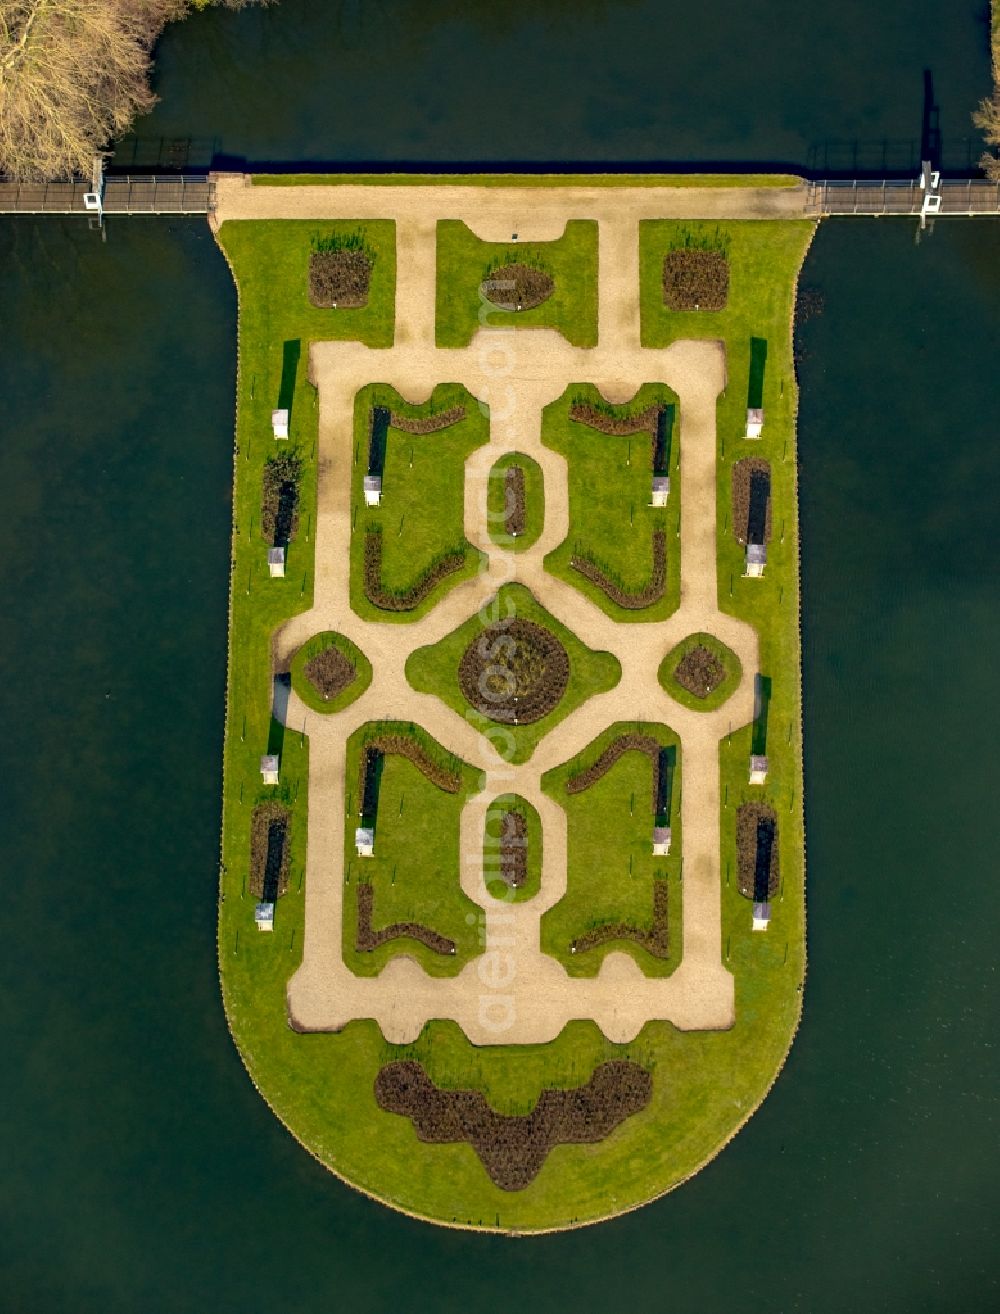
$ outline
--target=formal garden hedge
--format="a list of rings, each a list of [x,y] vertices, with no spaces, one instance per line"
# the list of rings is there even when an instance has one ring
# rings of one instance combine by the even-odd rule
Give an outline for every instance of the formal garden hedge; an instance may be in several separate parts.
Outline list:
[[[590,788],[600,779],[629,751],[635,751],[649,757],[654,769],[653,794],[653,807],[656,808],[659,792],[658,775],[661,748],[660,742],[652,736],[639,733],[629,733],[617,737],[604,749],[590,766],[567,779],[565,788],[567,793],[574,794],[583,792]]]
[[[369,798],[372,776],[372,760],[376,754],[400,756],[408,760],[436,787],[449,794],[456,794],[461,787],[461,772],[456,768],[446,764],[432,754],[414,737],[404,733],[378,732],[366,738],[360,759],[358,795],[361,815],[368,815],[371,804]]]
[[[648,1107],[654,1086],[650,1072],[633,1061],[619,1060],[599,1064],[585,1085],[572,1089],[543,1088],[530,1115],[502,1115],[492,1109],[481,1091],[439,1088],[427,1075],[421,1063],[410,1059],[386,1063],[378,1072],[374,1085],[375,1098],[382,1109],[411,1118],[419,1139],[431,1143],[470,1142],[492,1181],[504,1191],[521,1191],[535,1179],[552,1147],[564,1144],[595,1144],[610,1135],[623,1121]]]
[[[374,918],[375,888],[370,882],[360,881],[357,890],[357,917],[355,946],[358,952],[371,952],[383,945],[399,939],[408,938],[419,942],[436,954],[449,955],[456,953],[456,942],[428,927],[414,921],[398,922],[376,930],[373,924]]]
[[[366,533],[364,547],[364,593],[369,602],[378,609],[391,612],[405,612],[414,610],[428,597],[442,580],[464,568],[466,561],[466,548],[456,548],[441,554],[405,589],[393,590],[385,586],[382,576],[383,535],[381,527],[371,527]]]
[[[458,680],[463,694],[470,705],[491,720],[503,724],[532,724],[553,711],[566,691],[570,674],[569,656],[564,646],[550,630],[530,620],[515,617],[498,621],[487,627],[469,643],[459,663]]]
[[[628,589],[604,567],[591,557],[575,553],[570,560],[571,567],[598,588],[612,601],[626,610],[637,611],[651,606],[663,597],[666,583],[667,559],[665,530],[657,528],[652,533],[652,567],[649,582],[639,589],[633,590]]]
[[[407,415],[397,410],[389,410],[389,423],[392,428],[413,435],[426,435],[449,428],[464,419],[467,413],[467,407],[463,404],[456,404],[439,412],[417,417]]]
[[[365,654],[348,637],[333,631],[321,631],[308,639],[291,657],[288,663],[294,690],[308,707],[325,714],[341,711],[357,699],[371,685],[372,667]]]
[[[313,238],[308,280],[310,302],[317,308],[357,309],[367,306],[372,271],[375,263],[375,252],[360,232],[350,234]]]
[[[655,879],[653,885],[653,907],[652,924],[650,928],[638,927],[630,923],[610,921],[596,925],[570,943],[571,953],[581,953],[612,941],[628,940],[645,949],[656,958],[665,959],[669,957],[669,887],[666,879]]]

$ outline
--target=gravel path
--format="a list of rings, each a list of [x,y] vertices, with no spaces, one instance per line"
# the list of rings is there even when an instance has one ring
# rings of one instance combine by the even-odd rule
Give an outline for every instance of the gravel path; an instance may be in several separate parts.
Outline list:
[[[288,622],[277,637],[278,657],[287,656],[316,631],[337,630],[353,639],[370,658],[375,675],[367,692],[343,713],[324,717],[291,697],[287,724],[310,735],[309,828],[303,961],[288,989],[290,1017],[301,1030],[334,1030],[356,1017],[373,1017],[393,1043],[411,1042],[430,1018],[453,1018],[475,1044],[552,1041],[572,1018],[592,1018],[613,1042],[629,1041],[651,1019],[666,1019],[682,1029],[725,1029],[733,1020],[734,981],[721,959],[720,805],[719,740],[752,718],[758,637],[751,627],[718,611],[716,553],[716,399],[726,382],[723,344],[682,340],[661,351],[638,346],[638,218],[666,213],[658,189],[537,190],[448,188],[222,188],[219,218],[329,214],[354,220],[376,214],[396,218],[399,259],[395,345],[386,351],[338,341],[313,344],[310,364],[319,392],[319,484],[314,608]],[[395,957],[375,979],[355,976],[342,961],[346,738],[366,721],[385,718],[417,721],[450,750],[487,771],[487,788],[465,806],[461,819],[462,888],[483,909],[485,952],[450,979],[430,978],[411,957]],[[683,894],[681,963],[669,978],[647,978],[628,954],[611,953],[595,978],[574,978],[540,948],[540,916],[566,892],[567,814],[540,790],[541,774],[580,751],[614,721],[636,719],[665,722],[680,734],[682,762]],[[355,394],[373,379],[393,386],[410,402],[424,401],[437,381],[458,381],[491,408],[491,440],[466,465],[465,533],[490,559],[486,572],[459,585],[423,619],[409,624],[364,623],[349,607],[350,479]],[[570,519],[565,458],[540,445],[541,411],[573,382],[592,381],[610,401],[628,400],[645,381],[664,381],[680,399],[681,604],[667,622],[617,624],[578,591],[544,572],[543,556],[566,537]],[[529,762],[515,768],[501,759],[474,726],[433,697],[413,692],[403,676],[407,655],[453,630],[511,579],[520,583],[592,648],[613,651],[622,665],[621,683],[578,708],[543,739]],[[436,216],[461,217],[483,238],[506,236],[516,229],[526,241],[559,236],[568,218],[596,216],[600,220],[599,347],[574,349],[554,330],[480,330],[468,349],[438,351],[433,344]],[[498,904],[485,893],[482,870],[484,816],[491,799],[515,791],[537,807],[545,831],[541,893],[526,903]],[[485,527],[487,472],[502,452],[520,450],[538,460],[545,478],[545,531],[531,550],[515,555],[494,547]],[[739,655],[745,675],[732,697],[712,714],[686,710],[660,689],[656,672],[664,653],[693,630],[713,633]],[[670,192],[696,212],[731,213],[732,192]],[[787,194],[740,188],[741,202],[781,207]]]

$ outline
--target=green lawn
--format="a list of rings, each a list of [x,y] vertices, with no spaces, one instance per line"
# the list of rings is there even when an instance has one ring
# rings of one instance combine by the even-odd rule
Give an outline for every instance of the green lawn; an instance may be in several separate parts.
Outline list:
[[[344,962],[358,975],[376,976],[392,956],[405,955],[416,959],[429,975],[453,976],[471,959],[483,951],[477,934],[481,909],[463,894],[460,884],[459,823],[465,800],[482,788],[481,773],[449,755],[429,736],[419,735],[434,756],[461,768],[462,786],[457,794],[448,794],[429,781],[410,761],[395,755],[386,755],[379,791],[374,857],[357,857],[353,836],[358,823],[360,754],[367,728],[363,727],[351,737],[348,747],[344,862],[345,882],[343,945]],[[367,953],[355,949],[358,881],[368,881],[375,890],[374,923],[376,930],[398,922],[417,922],[455,941],[456,954],[444,957],[411,937],[395,939]],[[378,727],[391,733],[407,727],[386,723]]]
[[[372,677],[372,667],[367,657],[349,638],[337,633],[328,631],[315,634],[295,652],[290,664],[292,686],[295,692],[308,707],[323,713],[333,713],[344,709],[357,699],[370,685]],[[356,674],[350,685],[330,700],[325,700],[305,673],[304,667],[314,657],[331,647],[337,650],[354,663]]]
[[[566,187],[566,186],[709,188],[751,187],[787,188],[803,185],[803,180],[796,175],[752,173],[748,174],[702,173],[681,174],[657,173],[605,173],[585,174],[563,173],[440,173],[420,174],[398,173],[330,173],[252,174],[253,186],[351,185],[394,186]]]
[[[478,401],[460,384],[438,384],[426,404],[407,404],[393,388],[373,383],[356,394],[352,478],[351,607],[364,619],[405,623],[425,615],[458,583],[477,574],[485,558],[467,541],[464,531],[464,468],[467,457],[489,439],[489,419]],[[383,555],[382,578],[389,591],[407,590],[443,554],[458,548],[465,552],[465,566],[439,582],[422,603],[405,612],[382,610],[371,603],[364,593],[363,565],[365,533],[376,526],[382,530]],[[367,472],[369,415],[375,405],[388,407],[393,413],[415,419],[434,416],[456,405],[466,406],[466,417],[449,427],[426,434],[412,434],[390,426],[386,446],[381,503],[377,508],[364,506],[363,478]]]
[[[437,276],[436,341],[439,348],[467,347],[479,327],[556,328],[573,346],[590,347],[597,345],[597,223],[591,220],[569,220],[562,238],[549,242],[492,243],[479,240],[461,220],[439,220],[437,227]],[[549,299],[531,310],[505,312],[487,302],[480,293],[480,285],[497,262],[539,263],[554,277],[555,287]]]
[[[723,604],[761,627],[762,671],[773,683],[768,730],[769,779],[763,791],[747,786],[750,728],[723,743],[723,951],[736,982],[736,1023],[726,1032],[683,1033],[664,1023],[650,1023],[631,1046],[612,1046],[591,1022],[573,1022],[549,1046],[472,1046],[452,1023],[432,1022],[413,1046],[390,1046],[372,1021],[356,1020],[339,1033],[297,1034],[287,1024],[286,985],[302,954],[308,743],[287,733],[281,746],[281,786],[263,790],[257,764],[270,739],[270,637],[277,625],[311,603],[311,520],[315,513],[315,397],[304,376],[309,339],[353,334],[382,346],[392,340],[391,301],[374,296],[391,263],[391,225],[364,225],[378,252],[372,303],[365,311],[317,311],[296,302],[309,233],[335,225],[228,222],[219,233],[240,287],[240,360],[234,512],[234,557],[218,949],[223,995],[231,1032],[255,1084],[276,1114],[319,1160],[362,1189],[422,1216],[479,1227],[529,1231],[589,1220],[641,1203],[684,1180],[713,1156],[763,1098],[783,1062],[799,1017],[804,966],[804,917],[794,408],[790,318],[795,277],[813,225],[792,223],[727,224],[734,263],[730,307],[718,315],[646,315],[643,333],[665,342],[678,335],[723,336],[730,351],[729,390],[720,403],[719,524],[727,524],[731,460],[755,452],[772,462],[774,533],[764,580],[742,580],[742,550],[724,533],[719,540]],[[423,1145],[408,1119],[378,1110],[371,1086],[383,1062],[417,1058],[440,1085],[481,1089],[501,1113],[527,1113],[545,1086],[579,1086],[607,1058],[628,1057],[653,1070],[653,1101],[601,1144],[557,1147],[529,1188],[510,1194],[492,1185],[470,1145]],[[281,380],[284,341],[301,340],[302,355],[293,390],[292,441],[306,456],[300,537],[292,545],[288,578],[271,582],[263,574],[263,542],[249,524],[259,512],[263,459],[273,449],[268,416]],[[766,798],[778,812],[782,886],[767,934],[751,933],[749,903],[735,891],[735,805],[749,796]],[[282,796],[292,812],[290,891],[279,901],[274,934],[260,935],[253,925],[253,899],[246,895],[250,813],[258,798]],[[741,439],[749,348],[750,336],[767,338],[764,438],[753,445]],[[671,234],[643,233],[643,288],[657,284],[656,256]],[[606,776],[614,810],[621,813],[629,769],[627,759]],[[391,920],[377,903],[377,925]],[[627,849],[610,853],[620,865]]]
[[[495,462],[490,471],[487,495],[487,512],[490,538],[499,548],[520,553],[531,547],[541,534],[544,526],[544,480],[541,468],[534,459],[521,453],[508,453]],[[513,465],[520,466],[524,472],[525,496],[525,531],[514,539],[505,530],[505,471]]]
[[[492,897],[503,902],[523,902],[535,897],[540,888],[543,846],[543,837],[541,820],[536,809],[526,800],[515,794],[504,794],[495,798],[491,803],[485,826],[484,845],[484,875],[487,888]],[[501,819],[503,811],[512,811],[520,814],[527,823],[526,847],[527,863],[527,875],[524,884],[516,888],[509,886],[498,874],[490,877],[491,872],[498,872],[500,859]]]
[[[566,810],[568,818],[568,882],[566,895],[542,917],[542,948],[560,960],[572,976],[595,976],[608,952],[628,952],[648,976],[668,976],[678,967],[681,953],[681,863],[682,843],[680,813],[681,763],[678,736],[665,726],[645,723],[619,723],[608,728],[580,756],[545,774],[542,782],[545,792]],[[580,793],[567,794],[566,780],[592,764],[614,738],[637,730],[676,750],[670,802],[671,850],[667,857],[652,856],[653,811],[651,758],[633,750],[622,756],[599,781]],[[573,955],[569,947],[572,941],[595,927],[622,922],[648,931],[652,923],[654,878],[669,881],[669,958],[654,957],[647,949],[624,937]]]
[[[683,706],[700,711],[710,711],[720,706],[728,699],[738,686],[742,675],[742,665],[737,655],[714,636],[700,632],[689,635],[668,652],[661,663],[658,674],[659,681],[664,690]],[[702,646],[718,658],[725,668],[725,675],[719,686],[702,698],[682,686],[675,677],[676,668],[685,656],[696,646]]]
[[[569,630],[550,615],[523,585],[509,584],[502,587],[497,596],[497,604],[474,615],[436,644],[418,649],[406,660],[406,677],[416,691],[434,694],[498,745],[511,745],[512,752],[502,751],[506,760],[516,763],[527,761],[542,737],[590,696],[614,687],[620,678],[620,665],[612,654],[590,650]],[[532,724],[498,726],[468,704],[458,682],[458,667],[465,649],[493,620],[515,616],[535,622],[551,631],[566,647],[570,660],[570,675],[566,691],[554,710]]]
[[[624,622],[664,620],[677,609],[680,599],[679,499],[680,421],[677,395],[664,384],[645,384],[626,406],[607,406],[593,385],[573,385],[543,412],[542,439],[545,445],[567,457],[569,469],[570,526],[567,539],[545,557],[546,569],[587,595],[611,617]],[[578,401],[601,405],[612,415],[627,417],[658,403],[674,405],[669,458],[670,493],[666,508],[651,507],[652,471],[651,440],[649,434],[611,435],[569,418],[570,406]],[[625,609],[569,564],[574,554],[595,560],[608,575],[628,591],[640,590],[651,579],[653,532],[660,527],[666,532],[666,579],[661,600],[640,610]]]

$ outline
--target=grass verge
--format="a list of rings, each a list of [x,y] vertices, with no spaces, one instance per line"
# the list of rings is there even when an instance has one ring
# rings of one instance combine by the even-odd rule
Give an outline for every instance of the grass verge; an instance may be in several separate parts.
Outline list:
[[[597,345],[597,222],[592,220],[569,220],[562,237],[552,242],[494,243],[482,241],[460,220],[439,220],[437,227],[437,269],[436,344],[443,349],[467,347],[479,327],[556,328],[573,346],[590,347]],[[531,310],[505,311],[493,306],[480,294],[480,284],[496,264],[508,262],[537,263],[554,278],[555,288],[549,299]]]
[[[577,757],[546,773],[542,780],[543,790],[568,813],[568,880],[566,894],[542,918],[542,949],[560,960],[572,976],[595,976],[608,953],[623,952],[632,956],[647,976],[669,976],[679,964],[681,953],[681,866],[682,838],[680,828],[681,761],[678,736],[664,725],[630,722],[611,725]],[[623,755],[602,778],[581,793],[567,794],[566,781],[592,764],[606,747],[624,733],[649,734],[663,746],[676,748],[670,804],[671,852],[667,857],[653,857],[652,765],[649,757],[633,750]],[[631,939],[618,938],[580,953],[570,953],[570,943],[594,928],[622,922],[646,931],[652,925],[653,885],[658,879],[669,882],[669,957],[660,959]]]
[[[365,620],[406,623],[427,614],[455,585],[478,574],[485,558],[469,543],[464,534],[464,468],[467,457],[489,439],[489,415],[461,384],[438,384],[426,404],[408,404],[393,388],[374,383],[360,390],[355,401],[352,476],[351,607]],[[383,610],[369,601],[364,588],[365,537],[372,528],[382,533],[382,580],[389,593],[404,592],[445,554],[456,549],[464,554],[463,566],[440,581],[420,603],[406,611]],[[390,426],[386,442],[380,506],[366,507],[362,482],[367,471],[370,413],[375,406],[385,406],[395,414],[416,420],[430,418],[456,406],[465,406],[465,417],[449,427],[425,434],[413,434]]]
[[[543,411],[542,443],[567,457],[570,505],[568,538],[545,557],[545,568],[589,597],[608,615],[623,622],[664,620],[676,610],[680,601],[679,409],[676,394],[663,384],[645,384],[627,405],[609,406],[594,386],[581,384],[572,386]],[[596,404],[611,417],[631,416],[659,403],[673,406],[668,472],[672,484],[666,507],[651,507],[652,475],[651,439],[649,433],[608,434],[570,418],[569,409],[576,400]],[[628,591],[640,591],[651,578],[654,530],[666,531],[666,577],[662,598],[641,610],[629,610],[610,598],[605,591],[572,567],[571,560],[576,554],[596,561],[607,575]]]

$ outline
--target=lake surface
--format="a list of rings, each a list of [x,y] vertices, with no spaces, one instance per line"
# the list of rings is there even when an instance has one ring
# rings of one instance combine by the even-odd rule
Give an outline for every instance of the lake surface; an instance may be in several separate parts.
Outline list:
[[[752,165],[767,162],[818,173],[915,172],[920,163],[925,105],[938,107],[925,126],[940,131],[943,166],[964,173],[982,152],[968,115],[990,89],[986,0],[843,0],[820,7],[795,0],[750,4],[727,0],[692,5],[683,0],[283,0],[275,7],[242,13],[210,12],[169,29],[160,47],[158,88],[163,101],[121,148],[117,162],[256,163],[402,163],[543,162]]]
[[[445,1232],[398,1217],[338,1184],[291,1141],[250,1086],[226,1031],[216,980],[215,935],[235,348],[235,292],[204,223],[136,219],[111,222],[106,245],[75,219],[0,222],[0,386],[5,416],[0,472],[8,513],[0,612],[6,661],[0,704],[7,756],[3,796],[4,926],[0,997],[5,1106],[0,1135],[0,1307],[29,1314],[156,1311],[619,1309],[977,1314],[998,1306],[995,904],[996,651],[1000,650],[995,492],[1000,483],[995,364],[1000,355],[1000,222],[951,220],[916,247],[910,221],[848,220],[824,223],[803,273],[824,309],[801,327],[801,460],[810,969],[803,1027],[777,1088],[737,1140],[692,1183],[635,1215],[580,1233],[521,1243]],[[748,20],[692,17],[670,5],[515,4],[489,23],[484,5],[326,6],[343,24],[380,14],[384,37],[336,55],[329,21],[288,0],[277,11],[197,20],[167,41],[158,131],[219,136],[228,152],[272,160],[367,154],[382,160],[538,157],[653,159],[668,105],[681,117],[662,159],[795,159],[837,122],[901,133],[919,107],[921,62],[939,53],[937,87],[957,132],[986,75],[974,5],[849,4],[793,23],[807,45],[782,59],[783,94],[765,79],[740,137],[739,92],[751,89]],[[469,101],[449,109],[438,81],[459,76],[442,51],[486,45],[478,98],[496,104],[503,52],[523,51],[543,105],[539,59],[561,30],[596,92],[555,110],[529,134],[513,93],[495,128],[468,124]],[[785,51],[792,5],[775,4],[757,39]],[[637,49],[630,81],[620,29],[636,34],[658,14],[659,28]],[[727,88],[713,111],[675,98],[709,83]],[[365,123],[350,101],[375,87],[385,114]],[[393,64],[414,100],[382,99]],[[306,84],[329,69],[325,92]]]

